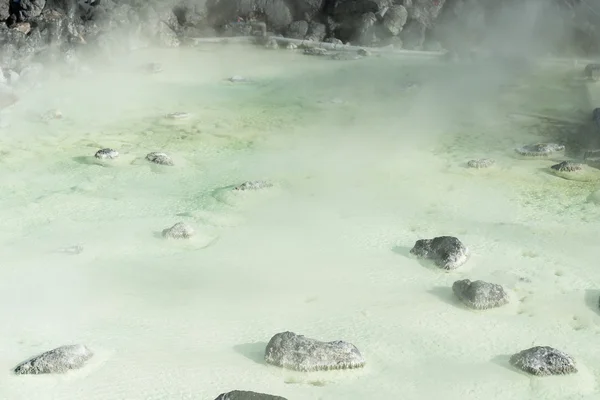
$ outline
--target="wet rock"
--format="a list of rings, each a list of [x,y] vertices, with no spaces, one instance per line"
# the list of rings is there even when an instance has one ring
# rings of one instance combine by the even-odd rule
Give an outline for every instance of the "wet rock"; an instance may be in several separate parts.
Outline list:
[[[420,258],[431,260],[439,267],[448,270],[453,270],[464,264],[468,260],[469,254],[469,250],[460,240],[455,237],[447,236],[443,236],[430,239],[421,239],[416,242],[410,253]]]
[[[366,57],[371,56],[371,54],[368,50],[364,49],[358,49],[357,52],[358,55],[362,57]]]
[[[411,50],[421,50],[423,46],[425,39],[425,35],[427,27],[426,25],[416,20],[410,20],[404,27],[401,36],[402,41],[405,48]]]
[[[584,69],[584,76],[588,79],[593,81],[597,81],[600,77],[600,64],[594,64],[588,64]]]
[[[377,14],[393,5],[393,0],[338,0],[335,4],[333,15],[337,20],[342,20],[351,18],[354,16],[369,13]]]
[[[188,225],[182,222],[179,222],[169,228],[167,228],[162,231],[162,235],[164,238],[177,239],[187,239],[192,237],[195,233],[193,229]]]
[[[479,159],[469,160],[467,163],[467,167],[477,169],[488,168],[495,164],[495,160],[483,158],[484,159]]]
[[[350,35],[349,39],[353,42],[359,45],[364,46],[370,46],[374,44],[378,41],[376,28],[377,18],[374,13],[365,13],[353,24],[354,30],[353,34]]]
[[[467,279],[454,282],[452,289],[455,295],[468,307],[473,309],[482,310],[503,306],[509,302],[509,297],[501,285],[485,282],[480,280],[474,281]]]
[[[334,60],[355,60],[363,58],[359,55],[355,53],[348,52],[342,51],[344,52],[338,52],[331,55],[330,58]]]
[[[40,16],[46,4],[46,0],[20,0],[12,2],[13,6],[11,13],[16,15],[18,22],[28,21]]]
[[[265,43],[265,48],[274,50],[279,49],[279,45],[276,39],[275,39],[271,37],[269,39],[268,37],[266,44]]]
[[[286,33],[286,37],[297,39],[302,39],[308,34],[309,25],[307,21],[302,20],[300,21],[295,21],[290,24],[287,29]]]
[[[284,0],[207,0],[206,7],[208,18],[217,25],[222,25],[240,18],[248,20],[261,16],[264,21],[268,21],[269,29],[277,32],[284,31],[289,24],[294,20],[292,10],[289,3]]]
[[[365,360],[357,348],[352,344],[342,341],[323,342],[300,335],[288,331],[288,332],[279,333],[272,337],[266,347],[265,357],[265,361],[269,364],[292,370],[303,371],[312,371],[359,368],[365,366]]]
[[[404,6],[400,5],[392,5],[384,15],[382,24],[389,34],[393,36],[399,35],[407,21],[408,15],[408,11]]]
[[[578,372],[574,359],[569,355],[559,350],[546,346],[537,346],[522,351],[512,356],[509,361],[511,365],[533,375],[539,376],[558,375],[564,375]]]
[[[553,154],[553,153],[565,150],[565,146],[563,145],[552,143],[539,143],[535,144],[527,145],[515,149],[516,153],[522,156],[535,158],[536,157],[547,157]]]
[[[166,166],[174,166],[174,162],[173,161],[167,154],[160,152],[152,152],[146,155],[146,160],[153,163]]]
[[[585,164],[565,161],[550,167],[550,171],[555,175],[564,179],[582,182],[591,182],[600,180],[600,170],[594,168],[595,163],[593,158],[585,160],[588,165]]]
[[[323,41],[327,33],[327,29],[325,25],[321,23],[314,21],[309,22],[309,28],[306,36],[306,40],[314,41],[319,42]]]
[[[219,395],[215,400],[288,400],[283,397],[272,395],[260,393],[249,391],[243,391],[235,390],[230,392]]]
[[[303,54],[313,56],[323,56],[328,55],[328,51],[326,49],[318,47],[309,47],[304,49]]]
[[[41,374],[64,373],[70,370],[81,368],[93,355],[92,351],[83,345],[69,345],[59,347],[36,356],[18,365],[13,371],[17,374]]]
[[[95,153],[94,157],[98,159],[106,160],[107,159],[114,159],[118,158],[119,154],[116,150],[109,148],[106,148],[99,150]]]
[[[267,181],[261,180],[257,180],[255,181],[248,181],[234,187],[232,190],[236,191],[240,191],[257,190],[273,187],[273,184]]]

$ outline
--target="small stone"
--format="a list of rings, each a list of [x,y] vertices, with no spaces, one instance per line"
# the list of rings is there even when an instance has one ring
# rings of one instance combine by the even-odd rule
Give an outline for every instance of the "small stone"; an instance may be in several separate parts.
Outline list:
[[[509,361],[511,365],[533,375],[539,376],[558,375],[564,375],[578,372],[573,358],[567,354],[551,347],[545,346],[537,346],[522,351],[512,356]]]
[[[63,115],[61,111],[57,109],[52,109],[41,115],[41,119],[46,122],[53,120],[55,120],[62,119]]]
[[[480,280],[474,281],[467,279],[454,282],[452,289],[455,295],[467,306],[472,309],[483,310],[503,306],[509,302],[509,297],[501,285],[485,282]]]
[[[259,180],[255,181],[248,181],[234,187],[233,190],[239,191],[254,190],[258,190],[271,187],[273,186],[273,184],[269,182],[262,180]]]
[[[265,361],[269,364],[288,369],[299,371],[315,371],[359,368],[365,366],[365,360],[359,351],[354,345],[344,341],[323,342],[287,331],[288,332],[279,333],[272,337],[266,347],[265,356]]]
[[[236,390],[225,393],[218,396],[215,400],[287,400],[286,398],[278,396],[260,393],[249,391],[243,391]]]
[[[464,264],[468,260],[469,254],[469,249],[460,242],[456,237],[446,236],[442,236],[431,239],[421,239],[416,242],[410,253],[420,258],[428,259],[432,261],[439,267],[448,270],[453,270]]]
[[[514,150],[522,156],[531,157],[547,157],[553,153],[565,150],[565,146],[563,145],[552,143],[536,143],[538,144],[527,145],[523,146]]]
[[[552,169],[559,172],[571,172],[582,171],[583,169],[584,164],[579,163],[575,163],[567,161],[563,161],[563,162],[551,166],[551,170]]]
[[[114,159],[118,158],[119,154],[116,150],[109,148],[106,148],[99,150],[94,154],[95,158],[102,159]]]
[[[187,239],[193,236],[195,232],[190,226],[182,222],[179,222],[169,228],[167,228],[162,231],[162,235],[164,238],[179,239]]]
[[[13,371],[17,374],[41,374],[64,373],[70,370],[81,368],[94,355],[85,345],[68,345],[59,347],[36,356],[18,365]]]
[[[480,169],[484,168],[488,168],[495,164],[495,160],[483,158],[484,159],[477,159],[471,160],[467,162],[467,166],[470,168]]]
[[[147,153],[146,160],[147,160],[153,163],[161,165],[169,166],[173,166],[174,164],[172,160],[167,154],[160,152],[152,152],[148,154]]]
[[[307,55],[316,56],[324,56],[328,54],[327,50],[323,48],[315,47],[307,47],[309,48],[305,48],[303,54]]]
[[[593,64],[587,64],[584,70],[584,76],[588,79],[593,81],[597,81],[600,77],[600,64],[591,63]]]
[[[368,50],[364,49],[360,48],[362,49],[358,49],[357,52],[358,55],[364,57],[370,56],[371,54]]]

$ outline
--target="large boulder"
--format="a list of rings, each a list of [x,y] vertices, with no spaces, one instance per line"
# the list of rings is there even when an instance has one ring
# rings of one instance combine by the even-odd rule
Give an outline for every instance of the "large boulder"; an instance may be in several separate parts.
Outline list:
[[[292,10],[285,0],[207,0],[207,17],[213,26],[221,26],[236,21],[239,17],[246,20],[253,19],[265,22],[269,30],[282,33],[293,20],[293,14]]]

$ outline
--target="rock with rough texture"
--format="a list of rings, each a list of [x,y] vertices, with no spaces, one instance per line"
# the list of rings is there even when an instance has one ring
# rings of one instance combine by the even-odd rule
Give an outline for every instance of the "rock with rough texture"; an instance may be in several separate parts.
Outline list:
[[[295,21],[290,24],[287,29],[286,33],[286,37],[297,39],[304,39],[308,32],[309,26],[308,22],[302,20],[300,21]]]
[[[287,400],[286,398],[278,396],[260,393],[255,392],[251,391],[245,391],[235,390],[227,393],[224,393],[218,396],[215,400]]]
[[[182,222],[179,222],[169,228],[167,228],[162,231],[162,235],[164,238],[177,239],[188,239],[192,237],[195,233],[192,227]]]
[[[385,14],[383,18],[383,26],[387,31],[390,35],[395,36],[401,32],[407,21],[408,13],[405,7],[401,5],[392,5]]]
[[[309,28],[306,36],[306,40],[318,42],[323,41],[327,33],[327,29],[325,25],[321,23],[314,21],[309,22]]]
[[[426,25],[418,21],[413,19],[408,22],[404,27],[401,36],[401,38],[405,48],[411,50],[421,50],[425,41],[425,38],[427,27]]]
[[[593,81],[597,81],[600,77],[600,64],[599,64],[591,63],[593,64],[588,64],[584,69],[584,76],[588,79]]]
[[[559,177],[569,180],[584,182],[591,182],[600,180],[600,170],[596,169],[594,163],[594,158],[589,158],[585,160],[587,164],[566,161],[550,166],[550,172]]]
[[[583,170],[583,164],[579,163],[576,163],[568,161],[563,161],[563,162],[551,166],[551,169],[560,172],[574,172]]]
[[[483,158],[484,159],[479,159],[469,160],[467,163],[467,167],[477,169],[488,168],[495,164],[495,160],[491,159]]]
[[[472,281],[465,279],[454,282],[452,289],[455,295],[468,307],[473,309],[482,310],[503,306],[509,302],[509,298],[503,287],[501,285],[485,282],[480,280]]]
[[[516,153],[522,156],[534,158],[539,157],[548,157],[554,153],[559,152],[565,150],[565,146],[560,144],[552,143],[538,143],[536,144],[526,145],[515,149]]]
[[[173,160],[166,154],[161,152],[152,152],[148,154],[147,153],[146,160],[155,164],[167,166],[173,166],[174,164]]]
[[[304,49],[303,54],[307,55],[316,56],[323,56],[328,55],[328,51],[326,49],[318,47],[309,47]]]
[[[442,236],[431,239],[421,239],[416,242],[410,253],[420,258],[431,260],[439,267],[448,270],[453,270],[464,264],[469,259],[469,250],[460,240],[455,237],[449,236]]]
[[[266,347],[265,357],[265,361],[270,364],[284,368],[299,371],[314,371],[359,368],[365,366],[365,360],[357,348],[352,344],[342,341],[323,342],[300,335],[288,331],[288,332],[279,333],[272,337]]]
[[[558,375],[564,375],[578,372],[575,361],[571,356],[559,350],[546,346],[537,346],[522,351],[512,356],[509,361],[511,365],[533,375],[539,376]]]
[[[51,350],[34,357],[18,365],[13,371],[17,374],[41,374],[64,373],[70,370],[82,368],[93,355],[92,351],[83,345],[66,345]]]
[[[118,158],[119,154],[116,150],[109,148],[106,148],[99,150],[94,154],[95,158],[102,159],[102,160],[109,159],[114,159]]]

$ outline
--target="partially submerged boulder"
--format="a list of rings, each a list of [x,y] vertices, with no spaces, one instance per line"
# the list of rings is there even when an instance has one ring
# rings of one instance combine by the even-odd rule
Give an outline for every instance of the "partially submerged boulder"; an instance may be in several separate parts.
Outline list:
[[[174,166],[174,163],[172,159],[166,153],[158,152],[152,152],[148,154],[147,153],[146,160],[147,160],[152,163],[160,165],[169,166]]]
[[[578,372],[575,361],[571,356],[561,351],[548,346],[537,346],[522,351],[512,356],[509,361],[511,365],[533,375],[539,376],[558,375],[564,375]]]
[[[552,143],[537,143],[523,146],[515,149],[516,153],[523,157],[532,158],[547,157],[557,152],[564,151],[566,146],[560,144]]]
[[[187,239],[191,238],[194,234],[194,229],[190,226],[182,222],[178,222],[172,226],[163,230],[161,235],[165,238],[176,239]]]
[[[98,159],[104,160],[107,159],[114,159],[118,158],[119,154],[118,151],[110,148],[106,148],[99,150],[95,153],[94,157]]]
[[[488,168],[495,164],[495,160],[487,158],[484,158],[480,159],[476,159],[470,160],[466,163],[468,168],[479,169]]]
[[[245,391],[235,390],[229,392],[220,394],[215,400],[287,400],[286,398],[278,396],[266,394],[250,391]]]
[[[92,351],[84,345],[68,345],[59,347],[36,356],[18,365],[14,370],[15,374],[41,374],[64,373],[70,370],[82,368],[93,355]]]
[[[452,289],[455,295],[468,307],[473,309],[482,310],[503,306],[509,302],[509,298],[503,287],[501,285],[485,282],[480,280],[474,281],[467,279],[454,282]]]
[[[453,270],[464,264],[468,260],[469,254],[469,250],[460,240],[455,237],[449,236],[442,236],[431,239],[421,239],[416,242],[410,253],[420,258],[431,260],[439,267],[448,270]]]
[[[267,345],[265,353],[265,361],[270,364],[284,368],[299,371],[314,371],[359,368],[365,366],[365,360],[359,350],[352,344],[341,340],[329,342],[324,342],[313,339],[287,331],[273,336]]]

